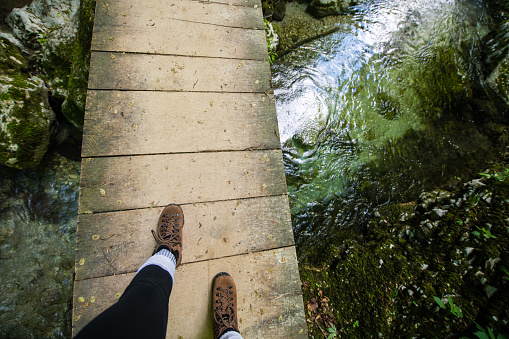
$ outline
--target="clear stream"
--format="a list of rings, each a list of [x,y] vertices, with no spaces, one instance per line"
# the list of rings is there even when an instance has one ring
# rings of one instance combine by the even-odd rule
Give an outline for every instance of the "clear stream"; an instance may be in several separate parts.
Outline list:
[[[366,219],[382,205],[416,198],[423,190],[451,184],[478,171],[489,158],[500,153],[490,135],[496,134],[498,121],[496,110],[476,95],[483,91],[480,79],[481,40],[487,33],[489,20],[480,2],[445,0],[387,0],[367,2],[356,7],[354,14],[346,16],[339,32],[304,45],[275,63],[273,71],[277,108],[296,238],[301,255],[313,247],[334,243],[334,232],[350,226],[361,230]],[[38,172],[0,169],[0,337],[19,338],[61,338],[70,336],[71,305],[78,190],[79,164],[53,154]]]
[[[355,7],[354,13],[345,17],[338,32],[304,45],[278,60],[272,68],[277,110],[297,246],[301,256],[334,242],[336,230],[351,227],[362,230],[366,220],[382,205],[416,199],[423,190],[454,184],[480,170],[487,160],[500,154],[489,134],[494,134],[500,115],[485,99],[481,79],[482,59],[481,40],[488,32],[489,19],[480,1],[442,0],[386,0],[366,2]]]

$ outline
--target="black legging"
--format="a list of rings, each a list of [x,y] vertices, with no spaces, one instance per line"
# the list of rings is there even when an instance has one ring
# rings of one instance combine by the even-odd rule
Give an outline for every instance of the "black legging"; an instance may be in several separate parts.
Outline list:
[[[169,273],[158,266],[154,265],[150,265],[143,268],[133,279],[120,298],[117,302],[99,315],[83,328],[74,339],[93,338],[165,338],[168,319],[168,304],[173,282]]]

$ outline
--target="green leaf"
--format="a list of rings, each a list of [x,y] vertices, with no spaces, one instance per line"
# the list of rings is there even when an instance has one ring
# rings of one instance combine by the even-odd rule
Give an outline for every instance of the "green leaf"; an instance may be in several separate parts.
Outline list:
[[[435,296],[434,297],[434,298],[436,302],[441,308],[446,309],[446,307],[442,300],[439,298]]]
[[[472,231],[472,235],[473,234],[476,236],[480,236],[480,233],[477,231]]]
[[[475,332],[474,335],[475,335],[480,339],[489,339],[489,338],[484,332],[478,331],[479,332]]]
[[[335,337],[335,333],[333,333],[329,334],[329,336],[327,338],[327,339],[331,339]]]
[[[454,305],[452,300],[449,296],[448,298],[448,302],[451,307],[451,311],[452,310],[454,309]]]
[[[480,175],[486,177],[491,178],[491,175],[490,174],[482,173],[477,173]]]

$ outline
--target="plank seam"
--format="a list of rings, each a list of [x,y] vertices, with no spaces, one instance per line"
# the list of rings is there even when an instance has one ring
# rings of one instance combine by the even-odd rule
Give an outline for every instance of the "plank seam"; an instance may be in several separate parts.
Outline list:
[[[213,153],[230,153],[237,152],[260,151],[277,151],[282,149],[280,148],[263,148],[256,146],[254,147],[249,147],[244,149],[232,150],[205,150],[181,152],[150,153],[129,154],[113,155],[93,155],[82,157],[82,160],[85,159],[111,158],[132,157],[144,156],[163,155],[173,155],[190,154]]]
[[[268,249],[254,250],[249,252],[238,254],[219,257],[215,258],[199,260],[194,261],[180,264],[183,266],[196,263],[200,263],[210,261],[223,259],[228,258],[233,258],[238,256],[242,256],[276,250],[291,248],[295,248],[295,242],[292,244]],[[84,281],[93,279],[97,279],[126,274],[134,273],[138,270],[130,271],[121,272],[117,274],[100,276],[87,278],[83,279],[75,279],[75,281]],[[298,265],[298,260],[296,260],[296,261]]]
[[[169,20],[194,23],[219,27],[230,28],[247,30],[260,31],[265,31],[265,29],[258,28],[254,27],[246,27],[234,26],[217,24],[205,22],[188,20],[175,18],[170,18]]]
[[[131,89],[105,88],[87,88],[87,95],[89,91],[109,91],[132,92],[156,92],[179,93],[208,93],[231,94],[266,94],[269,98],[272,92],[268,92],[274,88],[271,87],[265,91],[243,91],[245,92],[237,91],[198,91],[168,90],[158,90],[136,89],[137,90]]]
[[[235,201],[242,200],[256,199],[260,198],[277,197],[281,197],[288,196],[288,193],[281,194],[265,195],[262,196],[246,197],[227,199],[220,200],[204,201],[186,203],[178,204],[182,206],[188,205],[203,204],[219,202]],[[126,209],[120,210],[116,210],[104,211],[88,213],[79,213],[78,211],[78,216],[89,215],[105,214],[110,213],[126,211],[132,211],[148,209],[161,207],[165,207],[167,205],[155,205],[151,206],[136,208]]]
[[[253,6],[260,6],[261,5],[261,1],[259,4],[253,5],[235,4],[220,2],[216,1],[200,0],[192,0],[190,1],[206,4],[210,4],[210,3],[214,4],[218,4],[228,6],[232,6],[250,8],[258,8]]]
[[[115,50],[100,50],[91,48],[91,52],[100,53],[111,53],[124,54],[122,55],[129,54],[136,54],[152,56],[172,56],[190,58],[218,59],[225,60],[243,60],[258,61],[269,64],[268,57],[268,51],[266,57],[268,58],[264,59],[238,58],[239,57],[221,57],[207,56],[197,55],[175,54],[154,53],[144,52],[129,51]]]

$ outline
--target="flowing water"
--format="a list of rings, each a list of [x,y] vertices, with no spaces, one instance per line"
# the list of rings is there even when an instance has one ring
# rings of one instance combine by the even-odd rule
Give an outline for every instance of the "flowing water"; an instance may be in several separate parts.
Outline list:
[[[74,276],[74,262],[80,163],[54,154],[36,171],[28,170],[18,171],[0,167],[0,287],[0,338],[69,338],[71,334],[71,327],[72,292]]]
[[[304,45],[277,61],[272,67],[280,132],[297,246],[302,255],[335,242],[336,231],[347,228],[363,230],[366,220],[383,205],[416,199],[423,190],[451,186],[481,170],[487,161],[498,156],[505,141],[503,116],[485,96],[482,78],[482,40],[487,34],[490,21],[482,2],[454,0],[384,0],[365,2],[355,7],[354,13],[344,17],[337,32]]]

